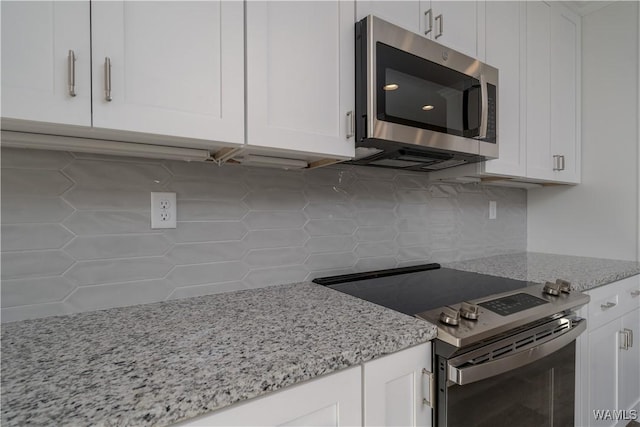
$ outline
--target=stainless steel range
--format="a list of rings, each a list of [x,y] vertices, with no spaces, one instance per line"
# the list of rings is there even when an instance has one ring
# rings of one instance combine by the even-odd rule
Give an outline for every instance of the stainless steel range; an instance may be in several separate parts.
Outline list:
[[[589,301],[590,296],[570,290],[569,282],[558,280],[544,285],[444,268],[436,264],[321,278],[315,282],[438,325],[438,335],[433,346],[434,372],[437,378],[434,426],[574,426],[575,363],[575,338],[586,329],[586,320],[577,317],[574,311]]]

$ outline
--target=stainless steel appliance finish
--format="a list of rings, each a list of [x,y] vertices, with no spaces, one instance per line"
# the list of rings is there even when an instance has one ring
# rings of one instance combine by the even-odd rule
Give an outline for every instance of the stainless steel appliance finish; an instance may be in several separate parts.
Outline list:
[[[373,16],[369,16],[356,25],[356,159],[351,163],[384,167],[429,171],[498,157],[497,124],[497,110],[498,69]],[[437,113],[442,115],[439,122],[429,122]],[[382,53],[387,51],[390,59],[386,63]],[[430,98],[439,98],[442,102],[438,105]],[[399,79],[407,83],[398,85]],[[388,101],[391,96],[398,100]]]
[[[434,424],[440,427],[493,426],[537,427],[542,425],[573,426],[575,398],[575,340],[586,328],[586,320],[577,317],[574,310],[588,303],[590,296],[570,290],[570,283],[562,280],[545,284],[536,284],[442,268],[435,264],[316,279],[316,282],[384,306],[430,321],[438,326],[438,337],[433,342],[433,372],[436,378]],[[439,300],[441,307],[435,309],[429,300]],[[621,341],[629,343],[632,336]],[[476,293],[481,287],[483,294]]]
[[[469,304],[478,306],[477,313],[477,320],[460,319],[459,325],[455,326],[444,324],[441,320],[441,314],[444,308],[439,308],[416,314],[416,316],[439,326],[438,339],[456,347],[465,347],[539,320],[572,310],[586,304],[589,300],[589,296],[578,292],[568,293],[562,293],[557,296],[552,296],[543,292],[544,285],[533,285],[525,288],[495,295],[445,307],[447,316],[451,317],[451,312],[458,312],[462,309],[467,311]],[[482,306],[484,302],[492,301],[520,294],[530,295],[541,300],[543,304],[505,316]]]

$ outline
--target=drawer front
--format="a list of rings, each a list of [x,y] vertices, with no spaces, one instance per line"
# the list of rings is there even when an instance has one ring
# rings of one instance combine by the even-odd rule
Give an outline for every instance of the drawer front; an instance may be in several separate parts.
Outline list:
[[[624,279],[598,288],[593,289],[587,292],[591,296],[591,300],[588,306],[588,315],[589,329],[592,330],[611,321],[640,306],[640,276],[636,275]]]

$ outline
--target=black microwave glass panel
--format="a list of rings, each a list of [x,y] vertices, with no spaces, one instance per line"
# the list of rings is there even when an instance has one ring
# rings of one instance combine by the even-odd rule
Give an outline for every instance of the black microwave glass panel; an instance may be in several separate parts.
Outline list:
[[[376,90],[377,100],[377,116],[379,120],[411,126],[464,137],[475,137],[479,135],[481,108],[481,91],[479,80],[467,75],[379,42],[376,46],[378,86]]]

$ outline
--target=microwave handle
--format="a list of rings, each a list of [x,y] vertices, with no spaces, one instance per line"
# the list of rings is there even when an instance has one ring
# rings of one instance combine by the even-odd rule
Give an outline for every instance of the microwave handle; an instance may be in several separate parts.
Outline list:
[[[478,139],[483,139],[487,137],[488,117],[488,84],[484,75],[482,74],[480,75],[481,97],[481,114],[480,127],[479,132]]]
[[[448,365],[449,380],[458,385],[465,385],[498,375],[534,362],[560,349],[574,341],[586,328],[586,321],[581,320],[574,327],[558,337],[532,348],[529,348],[502,358],[483,363],[473,366],[462,368]]]

